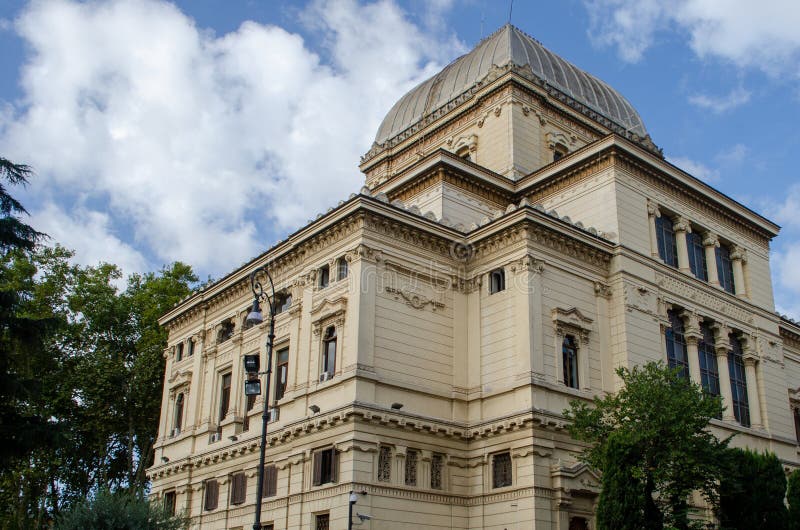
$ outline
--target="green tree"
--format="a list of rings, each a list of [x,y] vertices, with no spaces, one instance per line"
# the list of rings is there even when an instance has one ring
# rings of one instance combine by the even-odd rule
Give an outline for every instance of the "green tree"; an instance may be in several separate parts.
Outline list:
[[[140,493],[126,492],[120,492],[112,493],[107,490],[100,490],[95,496],[76,505],[57,520],[55,528],[59,530],[181,530],[188,527],[188,520],[182,516],[173,516],[166,512],[162,506],[148,502]]]
[[[591,444],[582,454],[582,460],[603,474],[603,492],[598,512],[606,515],[598,516],[598,528],[619,529],[615,525],[621,510],[631,510],[642,517],[640,528],[661,528],[665,525],[680,529],[692,527],[687,500],[693,491],[700,491],[710,504],[716,505],[716,484],[722,472],[720,458],[729,440],[719,440],[707,430],[710,419],[722,415],[721,399],[705,394],[701,388],[682,377],[679,371],[669,369],[662,363],[651,362],[641,367],[619,368],[616,372],[624,385],[617,393],[595,398],[592,403],[574,400],[564,414],[571,423],[569,431],[573,437]],[[635,484],[625,488],[617,487],[626,476]]]
[[[719,484],[719,505],[718,514],[722,530],[736,530],[740,529],[757,530],[782,530],[788,527],[788,512],[784,503],[784,498],[786,491],[786,479],[781,462],[774,453],[761,453],[739,449],[729,449],[726,456],[727,468]]]
[[[788,506],[788,513],[789,527],[792,530],[800,530],[800,469],[795,469],[789,476],[787,483],[787,491],[786,495]]]

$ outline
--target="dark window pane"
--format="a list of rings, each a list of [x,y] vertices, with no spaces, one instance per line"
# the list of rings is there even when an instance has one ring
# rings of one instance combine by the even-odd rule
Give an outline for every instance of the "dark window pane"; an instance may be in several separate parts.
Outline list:
[[[731,350],[728,353],[728,363],[731,386],[733,413],[736,419],[742,426],[750,427],[749,405],[747,394],[747,386],[741,341],[733,335],[730,335]]]
[[[318,284],[320,288],[324,288],[328,286],[330,281],[330,269],[328,265],[323,265],[319,270],[319,284]]]
[[[334,448],[316,451],[313,458],[313,468],[312,485],[316,486],[328,483],[335,483],[338,478],[338,453]]]
[[[231,380],[231,374],[228,373],[221,376],[221,386],[219,416],[219,420],[220,422],[226,418],[230,404]]]
[[[179,393],[176,399],[175,410],[174,428],[176,432],[176,434],[180,432],[182,428],[182,424],[184,404],[184,393]]]
[[[695,233],[687,233],[686,236],[690,270],[695,277],[704,281],[708,280],[707,266],[705,256],[705,250],[702,241],[702,235]]]
[[[278,400],[284,397],[288,381],[289,347],[278,350],[276,357],[276,376],[275,399]]]
[[[663,215],[655,219],[658,251],[661,258],[665,263],[674,267],[678,266],[675,236],[672,220]]]
[[[165,492],[163,499],[164,508],[166,512],[170,515],[174,515],[176,511],[176,491]]]
[[[342,280],[347,277],[348,273],[348,264],[345,258],[340,258],[337,262],[337,280]]]
[[[443,485],[443,476],[444,460],[443,455],[439,454],[433,454],[431,461],[431,489],[442,489]]]
[[[315,517],[315,526],[316,530],[329,530],[329,514],[317,514]]]
[[[731,294],[735,293],[732,264],[730,257],[730,251],[728,247],[722,246],[716,248],[716,255],[718,274],[720,284],[723,289]]]
[[[563,375],[563,381],[566,386],[573,388],[578,388],[578,353],[574,337],[572,335],[568,335],[563,338],[562,349]]]
[[[712,329],[704,321],[701,325],[701,331],[702,337],[698,344],[698,351],[700,367],[701,384],[705,391],[710,395],[719,396],[720,392],[718,368],[715,350],[715,343]]]
[[[689,369],[683,321],[677,311],[671,310],[667,312],[670,323],[670,327],[665,330],[665,334],[668,364],[669,368],[678,368],[683,376],[688,379],[689,377]]]
[[[498,269],[490,272],[490,283],[489,288],[490,294],[492,294],[505,290],[505,278],[503,269]]]

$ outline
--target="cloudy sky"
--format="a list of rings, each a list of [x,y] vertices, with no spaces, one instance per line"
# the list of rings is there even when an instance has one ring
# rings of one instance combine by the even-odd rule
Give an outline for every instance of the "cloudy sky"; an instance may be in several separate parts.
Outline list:
[[[314,1],[192,0],[33,1],[0,1],[0,155],[35,167],[36,176],[27,190],[14,190],[32,213],[32,224],[76,252],[80,263],[115,262],[127,272],[152,270],[176,259],[189,263],[203,276],[222,276],[361,187],[358,159],[370,146],[383,115],[402,94],[469,49],[510,18],[507,0]],[[638,108],[651,135],[672,162],[782,225],[782,232],[773,245],[773,277],[779,311],[800,317],[800,195],[797,158],[800,145],[800,2],[794,0],[609,0],[517,2],[510,20],[557,53],[617,88]]]

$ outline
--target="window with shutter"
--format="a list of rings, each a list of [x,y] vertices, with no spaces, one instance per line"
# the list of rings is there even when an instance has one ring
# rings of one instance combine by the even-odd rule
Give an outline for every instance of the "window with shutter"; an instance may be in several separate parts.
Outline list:
[[[492,464],[492,488],[498,488],[512,485],[512,470],[510,452],[506,452],[493,455]]]
[[[405,462],[405,484],[408,486],[416,486],[417,482],[417,474],[418,452],[415,450],[407,450]]]
[[[277,495],[277,467],[274,465],[269,465],[264,467],[264,484],[262,496],[265,497],[271,497]]]
[[[314,452],[313,461],[312,485],[317,486],[328,483],[336,483],[338,476],[338,452],[333,448],[321,450]]]
[[[387,446],[381,446],[379,451],[378,462],[378,474],[377,479],[381,482],[391,482],[391,448]]]
[[[205,482],[205,488],[204,509],[207,511],[216,510],[218,503],[219,486],[217,480],[209,480]]]
[[[246,496],[246,477],[244,473],[238,473],[231,476],[231,504],[236,505],[244,503]]]
[[[164,492],[163,503],[165,511],[170,515],[174,515],[176,511],[176,492],[174,491]]]
[[[433,454],[431,461],[431,489],[442,489],[443,485],[443,476],[442,478],[444,460],[443,455],[439,454]]]
[[[330,521],[328,513],[324,513],[315,515],[315,530],[329,530],[329,523]]]

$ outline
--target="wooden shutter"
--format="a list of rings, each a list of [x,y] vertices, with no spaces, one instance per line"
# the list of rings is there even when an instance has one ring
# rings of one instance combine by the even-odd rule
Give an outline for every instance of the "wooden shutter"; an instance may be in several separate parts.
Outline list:
[[[246,477],[244,473],[237,473],[232,476],[231,487],[231,504],[240,504],[244,503],[246,496]]]
[[[270,465],[264,467],[264,486],[262,496],[267,497],[275,496],[277,493],[277,469],[275,465]]]
[[[322,451],[317,451],[313,453],[313,464],[312,485],[317,486],[321,485],[322,465]]]
[[[205,506],[205,510],[209,511],[217,508],[218,502],[218,492],[219,494],[218,482],[215,480],[208,480],[205,484],[205,497],[204,501]]]
[[[330,449],[331,453],[331,483],[338,483],[339,463],[339,451],[334,449]]]

